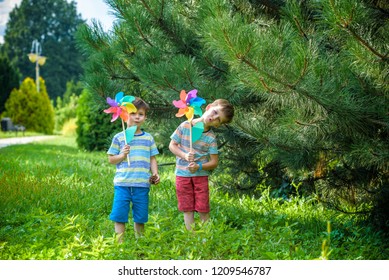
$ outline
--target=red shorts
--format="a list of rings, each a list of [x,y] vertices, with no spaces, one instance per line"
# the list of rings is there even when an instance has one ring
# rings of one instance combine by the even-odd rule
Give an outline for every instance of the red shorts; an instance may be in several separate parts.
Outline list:
[[[210,212],[209,197],[208,176],[204,176],[186,177],[176,176],[176,191],[178,203],[178,209],[183,212],[191,212],[198,211],[196,212],[206,213]]]

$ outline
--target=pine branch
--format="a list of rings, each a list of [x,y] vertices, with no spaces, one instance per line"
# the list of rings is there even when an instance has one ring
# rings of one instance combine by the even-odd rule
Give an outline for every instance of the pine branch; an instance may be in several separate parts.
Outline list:
[[[165,75],[163,78],[166,83],[166,84],[168,87],[169,88],[177,92],[180,92],[180,90],[176,89],[167,79]]]
[[[301,36],[302,36],[307,40],[309,40],[306,34],[303,30],[296,16],[293,17],[293,18],[299,31]]]
[[[388,55],[381,54],[381,53],[376,50],[365,40],[356,33],[349,25],[345,24],[340,26],[343,28],[350,34],[363,46],[375,55],[379,57],[381,59],[385,61],[386,61],[389,59]]]
[[[139,23],[137,19],[134,20],[134,21],[136,25],[136,27],[139,33],[145,42],[151,46],[151,47],[155,47],[154,46],[146,37],[142,31],[140,25],[139,27]]]
[[[218,67],[209,60],[207,56],[204,57],[204,58],[208,65],[209,65],[214,69],[223,73],[224,74],[225,74],[228,72]]]
[[[330,0],[330,5],[334,14],[336,17],[338,21],[337,25],[342,29],[343,29],[352,36],[364,47],[375,55],[379,57],[384,61],[388,60],[388,56],[383,54],[382,54],[376,50],[365,40],[360,36],[350,27],[353,17],[353,12],[351,12],[350,18],[346,20],[342,16],[337,13],[335,6],[334,0]],[[354,7],[353,10],[354,12]]]
[[[156,14],[154,12],[147,3],[143,0],[141,0],[141,1],[143,5],[150,14],[155,18],[157,18]]]

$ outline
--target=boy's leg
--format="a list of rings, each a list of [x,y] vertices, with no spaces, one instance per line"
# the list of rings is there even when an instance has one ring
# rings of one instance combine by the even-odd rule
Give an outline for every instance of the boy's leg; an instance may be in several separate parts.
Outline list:
[[[133,199],[132,211],[134,222],[134,228],[136,236],[142,235],[144,231],[144,224],[148,221],[148,217],[149,195],[149,188],[133,187],[135,188],[130,188],[132,189]]]
[[[184,220],[185,226],[187,230],[192,231],[194,230],[194,212],[183,212],[184,214]]]
[[[141,223],[134,223],[134,227],[135,233],[139,236],[141,236],[143,234],[144,230],[144,222],[143,224]]]
[[[115,222],[114,225],[116,235],[117,233],[119,243],[123,242],[125,230],[125,223],[128,222],[128,214],[130,206],[131,197],[130,196],[128,187],[121,187],[115,186],[114,199],[112,209],[110,216],[110,219]]]
[[[203,212],[199,212],[199,216],[203,223],[204,221],[204,223],[207,222],[209,220],[210,216],[209,212],[205,213]]]
[[[125,223],[115,222],[115,233],[117,234],[118,240],[116,240],[120,243],[122,243],[124,238],[125,228]]]
[[[198,176],[200,177],[195,177],[193,178],[195,187],[195,208],[198,213],[200,218],[202,222],[205,222],[209,220],[210,216],[209,192],[208,177],[206,176]]]

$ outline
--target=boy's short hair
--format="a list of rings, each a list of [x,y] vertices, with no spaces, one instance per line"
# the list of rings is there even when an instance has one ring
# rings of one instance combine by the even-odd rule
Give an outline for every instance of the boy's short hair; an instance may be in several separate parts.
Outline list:
[[[232,120],[234,116],[234,109],[233,105],[229,103],[230,102],[224,99],[216,99],[215,101],[211,103],[211,106],[220,106],[221,108],[221,110],[225,116],[226,120],[224,123],[230,123]]]
[[[142,99],[138,97],[137,96],[133,102],[134,106],[138,109],[144,109],[146,113],[147,112],[150,110],[150,107],[148,103],[147,103]]]

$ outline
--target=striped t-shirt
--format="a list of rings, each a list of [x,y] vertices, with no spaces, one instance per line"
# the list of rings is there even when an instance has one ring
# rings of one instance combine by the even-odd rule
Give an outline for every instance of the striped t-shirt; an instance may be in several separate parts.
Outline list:
[[[114,178],[114,186],[133,187],[150,187],[149,179],[150,175],[150,158],[158,154],[159,153],[153,138],[149,133],[141,131],[143,132],[140,134],[135,134],[134,138],[128,143],[130,147],[130,151],[129,155],[130,159],[130,167],[128,167],[128,161],[126,159],[116,165],[116,172]],[[110,147],[106,153],[110,155],[118,155],[125,144],[124,133],[120,132],[114,136]]]
[[[192,146],[194,154],[194,158],[195,162],[200,162],[203,164],[209,161],[209,155],[214,154],[218,154],[217,142],[215,134],[212,130],[207,130],[209,131],[203,133],[200,139],[193,143],[192,142]],[[180,149],[186,153],[189,153],[190,149],[190,125],[188,121],[185,121],[179,125],[179,126],[171,136],[170,138],[178,144]],[[205,170],[197,171],[195,173],[191,173],[188,169],[189,162],[182,158],[176,157],[176,167],[175,174],[178,176],[188,177],[201,176],[208,176],[209,172]]]

